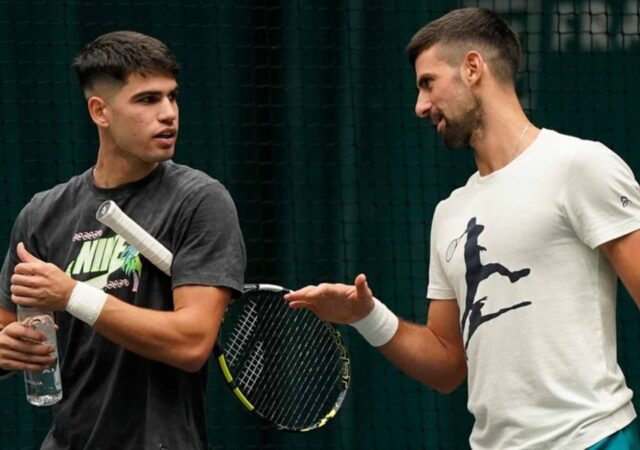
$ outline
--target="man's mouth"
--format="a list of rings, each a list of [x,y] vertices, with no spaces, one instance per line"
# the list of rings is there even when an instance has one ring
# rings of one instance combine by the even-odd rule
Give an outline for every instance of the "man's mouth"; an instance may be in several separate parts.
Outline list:
[[[154,136],[154,140],[159,143],[161,147],[164,147],[168,148],[174,145],[176,141],[177,129],[170,128],[172,129],[165,129],[155,135]]]
[[[436,127],[438,133],[442,133],[443,129],[445,125],[445,119],[443,115],[439,114],[432,116],[431,119],[432,124]]]
[[[168,129],[154,135],[155,138],[168,139],[174,138],[176,135],[176,130],[174,129]]]

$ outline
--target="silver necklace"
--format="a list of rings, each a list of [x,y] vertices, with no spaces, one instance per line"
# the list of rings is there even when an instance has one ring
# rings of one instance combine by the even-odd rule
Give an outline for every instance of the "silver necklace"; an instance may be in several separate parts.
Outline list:
[[[522,140],[524,136],[528,130],[531,124],[530,121],[521,132],[519,137],[515,148],[513,153],[512,160],[515,159],[518,154],[518,150],[520,146]]]

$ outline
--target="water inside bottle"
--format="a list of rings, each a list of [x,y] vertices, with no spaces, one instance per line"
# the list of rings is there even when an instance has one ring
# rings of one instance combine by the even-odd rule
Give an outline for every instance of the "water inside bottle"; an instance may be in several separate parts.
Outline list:
[[[57,356],[57,346],[55,325],[51,316],[45,314],[27,318],[24,322],[25,325],[31,327],[47,336],[45,343],[54,345],[54,351],[55,361],[46,369],[42,371],[24,371],[25,385],[26,393],[28,402],[37,406],[48,406],[57,403],[62,397],[62,389],[60,375],[59,364]]]

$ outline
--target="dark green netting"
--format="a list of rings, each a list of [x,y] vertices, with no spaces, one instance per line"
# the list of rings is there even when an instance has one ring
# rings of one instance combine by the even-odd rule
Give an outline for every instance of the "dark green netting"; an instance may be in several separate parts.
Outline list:
[[[81,45],[102,33],[119,29],[131,29],[150,34],[168,43],[181,60],[181,134],[176,161],[194,166],[225,182],[237,203],[249,257],[247,281],[271,282],[291,287],[328,280],[349,282],[358,272],[366,272],[377,295],[402,317],[424,322],[429,229],[434,206],[476,169],[468,151],[447,152],[429,125],[414,117],[414,78],[403,49],[414,32],[428,21],[462,4],[494,8],[520,32],[525,53],[517,89],[529,114],[537,125],[601,141],[623,156],[636,173],[640,175],[640,154],[635,147],[640,105],[640,11],[636,0],[445,2],[409,0],[296,1],[220,0],[178,1],[0,0],[0,249],[4,255],[13,219],[32,195],[88,168],[93,163],[98,142],[69,64]],[[211,449],[429,449],[466,447],[472,421],[466,410],[466,388],[444,397],[402,375],[349,329],[344,328],[353,356],[353,387],[338,418],[325,429],[297,436],[270,430],[239,407],[213,367],[207,399]],[[48,410],[29,407],[24,398],[21,375],[0,381],[0,450],[38,448],[51,419]],[[624,292],[620,300],[618,329],[620,361],[632,389],[640,390],[640,374],[638,310]]]

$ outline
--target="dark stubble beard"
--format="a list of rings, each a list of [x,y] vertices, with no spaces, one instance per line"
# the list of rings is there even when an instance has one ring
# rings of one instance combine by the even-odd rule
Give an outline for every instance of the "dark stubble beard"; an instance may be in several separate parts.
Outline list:
[[[450,149],[455,149],[469,146],[474,132],[478,129],[481,123],[481,108],[480,101],[474,96],[470,95],[470,104],[469,109],[456,118],[445,118],[446,124],[443,136],[445,146]]]

